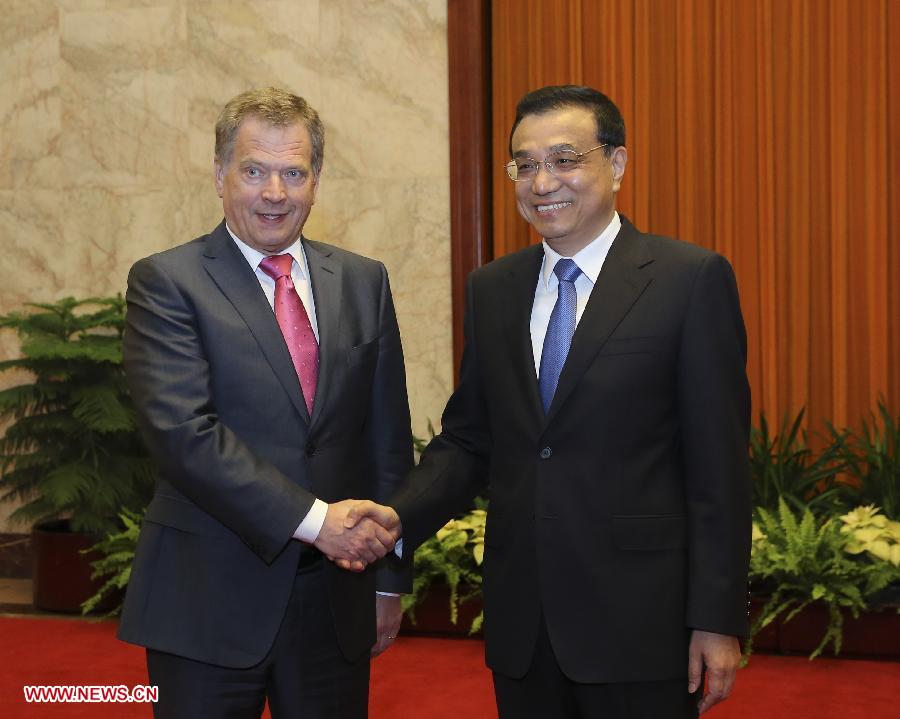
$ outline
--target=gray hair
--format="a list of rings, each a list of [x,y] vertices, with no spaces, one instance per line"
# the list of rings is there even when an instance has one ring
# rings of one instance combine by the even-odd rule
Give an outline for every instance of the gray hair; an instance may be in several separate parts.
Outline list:
[[[216,122],[215,129],[215,157],[223,164],[227,164],[231,159],[238,132],[243,121],[248,117],[254,117],[276,126],[284,127],[301,121],[308,130],[311,140],[311,160],[314,173],[319,176],[324,160],[324,127],[317,112],[301,97],[279,88],[268,87],[244,92],[231,99],[223,108]]]

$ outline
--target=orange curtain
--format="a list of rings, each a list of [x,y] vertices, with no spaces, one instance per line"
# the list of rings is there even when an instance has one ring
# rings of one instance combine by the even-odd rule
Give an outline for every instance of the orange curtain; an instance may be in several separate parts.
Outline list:
[[[492,0],[492,24],[494,257],[537,241],[515,210],[512,186],[502,171],[516,100],[529,90],[547,84],[588,84],[608,94],[622,109],[628,130],[629,165],[618,208],[641,229],[697,243],[723,253],[735,266],[749,338],[748,367],[756,412],[764,410],[771,420],[806,406],[809,424],[820,430],[825,419],[839,426],[857,425],[882,395],[895,413],[900,405],[900,48],[900,1],[886,0]]]

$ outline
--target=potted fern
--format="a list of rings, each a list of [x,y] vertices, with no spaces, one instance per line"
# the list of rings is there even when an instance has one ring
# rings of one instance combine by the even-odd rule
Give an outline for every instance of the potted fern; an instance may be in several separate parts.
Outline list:
[[[861,615],[874,616],[882,635],[896,637],[900,621],[895,611],[878,612],[879,598],[886,589],[900,581],[900,523],[889,520],[875,506],[858,507],[842,517],[817,517],[807,508],[796,515],[782,498],[775,513],[757,507],[759,520],[754,522],[750,572],[751,579],[769,583],[775,588],[760,610],[751,630],[752,637],[777,620],[779,649],[786,652],[811,651],[810,658],[815,658],[830,644],[837,655],[844,644],[845,625],[849,623],[859,632]],[[897,651],[888,646],[883,651],[893,656]],[[747,655],[752,649],[752,639],[744,648]],[[868,653],[881,653],[881,648],[868,648]]]
[[[476,634],[481,630],[483,619],[481,596],[481,565],[483,560],[487,505],[487,500],[477,499],[475,508],[466,514],[449,522],[416,550],[414,561],[415,573],[412,593],[403,596],[404,620],[404,631],[408,633],[443,634]]]
[[[150,500],[153,482],[150,462],[138,436],[122,370],[121,345],[125,309],[122,297],[82,299],[65,298],[54,303],[26,305],[26,310],[0,316],[0,327],[16,331],[21,343],[21,357],[0,362],[0,372],[13,374],[14,385],[0,391],[0,421],[9,423],[0,442],[0,500],[19,503],[9,519],[32,526],[34,603],[37,608],[60,611],[78,611],[81,603],[97,590],[90,580],[90,558],[80,554],[100,538],[121,528],[119,515],[124,509],[139,510]]]
[[[414,580],[412,592],[403,596],[402,605],[404,612],[402,631],[408,634],[476,634],[481,631],[483,616],[481,596],[481,566],[483,559],[487,504],[487,498],[476,498],[474,510],[450,521],[434,535],[417,548],[414,558]],[[414,436],[413,443],[417,461],[430,440]],[[429,419],[427,425],[429,438],[434,438],[436,430]]]

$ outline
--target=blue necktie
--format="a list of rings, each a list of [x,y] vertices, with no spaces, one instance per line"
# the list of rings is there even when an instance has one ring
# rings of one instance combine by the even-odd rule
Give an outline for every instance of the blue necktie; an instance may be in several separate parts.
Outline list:
[[[553,270],[559,280],[558,297],[550,317],[541,355],[539,378],[539,386],[542,403],[546,413],[549,408],[556,390],[561,371],[567,356],[575,330],[576,320],[577,295],[574,283],[582,273],[573,260],[565,258],[559,260]]]

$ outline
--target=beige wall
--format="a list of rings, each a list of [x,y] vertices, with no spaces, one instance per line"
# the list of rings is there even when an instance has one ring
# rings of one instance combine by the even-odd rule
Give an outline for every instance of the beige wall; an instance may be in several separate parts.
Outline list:
[[[423,435],[427,418],[437,419],[451,388],[446,0],[13,0],[0,0],[0,313],[27,301],[123,292],[128,269],[135,260],[209,231],[222,217],[212,180],[213,124],[220,106],[246,88],[275,84],[302,94],[319,111],[327,129],[325,168],[317,202],[304,233],[384,261],[390,273],[404,342],[414,431]],[[13,336],[1,332],[0,358],[17,351]]]

